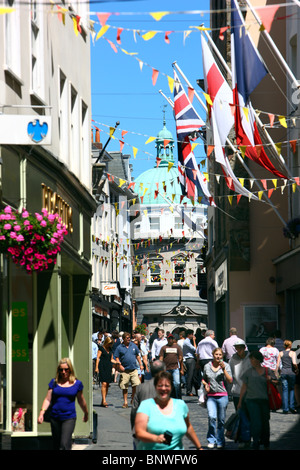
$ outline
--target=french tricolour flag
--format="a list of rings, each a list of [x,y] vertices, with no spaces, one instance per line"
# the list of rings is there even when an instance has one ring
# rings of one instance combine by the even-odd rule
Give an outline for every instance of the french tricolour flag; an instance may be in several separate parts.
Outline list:
[[[231,0],[231,45],[232,75],[233,103],[235,106],[235,126],[237,145],[246,147],[245,155],[249,158],[280,178],[287,178],[280,171],[276,169],[269,159],[262,146],[262,142],[256,124],[254,111],[250,102],[250,95],[260,82],[267,74],[268,72],[256,48],[246,30],[243,19],[236,0]]]

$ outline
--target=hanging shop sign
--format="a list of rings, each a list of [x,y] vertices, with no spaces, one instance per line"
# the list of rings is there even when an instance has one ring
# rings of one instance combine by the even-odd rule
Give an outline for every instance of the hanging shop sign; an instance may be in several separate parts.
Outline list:
[[[17,362],[29,362],[28,334],[28,319],[27,302],[13,302],[12,305],[12,361]]]
[[[227,291],[227,261],[225,260],[215,272],[215,295],[216,301],[222,297]]]
[[[36,115],[12,115],[0,114],[0,144],[21,145],[51,145],[51,116],[42,116],[38,118]]]
[[[72,211],[72,207],[58,194],[49,187],[42,183],[42,207],[46,209],[50,213],[57,213],[61,218],[63,223],[71,234],[73,232]]]

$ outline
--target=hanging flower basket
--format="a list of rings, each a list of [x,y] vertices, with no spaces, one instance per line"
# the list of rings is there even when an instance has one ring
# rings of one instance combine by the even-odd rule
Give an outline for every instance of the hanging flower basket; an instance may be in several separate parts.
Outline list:
[[[298,237],[300,233],[300,218],[294,218],[289,221],[283,229],[284,236],[288,238],[294,239]]]
[[[61,250],[60,246],[67,232],[66,227],[62,222],[58,214],[49,214],[46,209],[42,209],[41,213],[30,214],[27,210],[23,209],[22,212],[12,210],[8,205],[0,214],[0,252],[8,255],[16,265],[24,267],[28,273],[44,271],[54,264],[56,264],[57,253]]]

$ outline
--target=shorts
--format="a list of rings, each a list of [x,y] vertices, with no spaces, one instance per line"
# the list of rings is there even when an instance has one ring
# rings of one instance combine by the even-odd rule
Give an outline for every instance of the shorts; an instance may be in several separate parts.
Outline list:
[[[123,389],[128,389],[130,384],[133,387],[140,385],[140,380],[138,375],[138,371],[136,369],[134,370],[127,370],[123,372],[120,373],[120,378],[119,385],[120,389],[125,390]]]

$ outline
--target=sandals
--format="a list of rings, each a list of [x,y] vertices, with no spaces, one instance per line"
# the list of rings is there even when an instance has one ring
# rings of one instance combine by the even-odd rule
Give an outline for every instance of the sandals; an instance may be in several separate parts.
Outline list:
[[[106,408],[109,406],[106,402],[105,404],[101,404],[100,406]]]
[[[123,404],[122,408],[128,408],[128,404]]]

